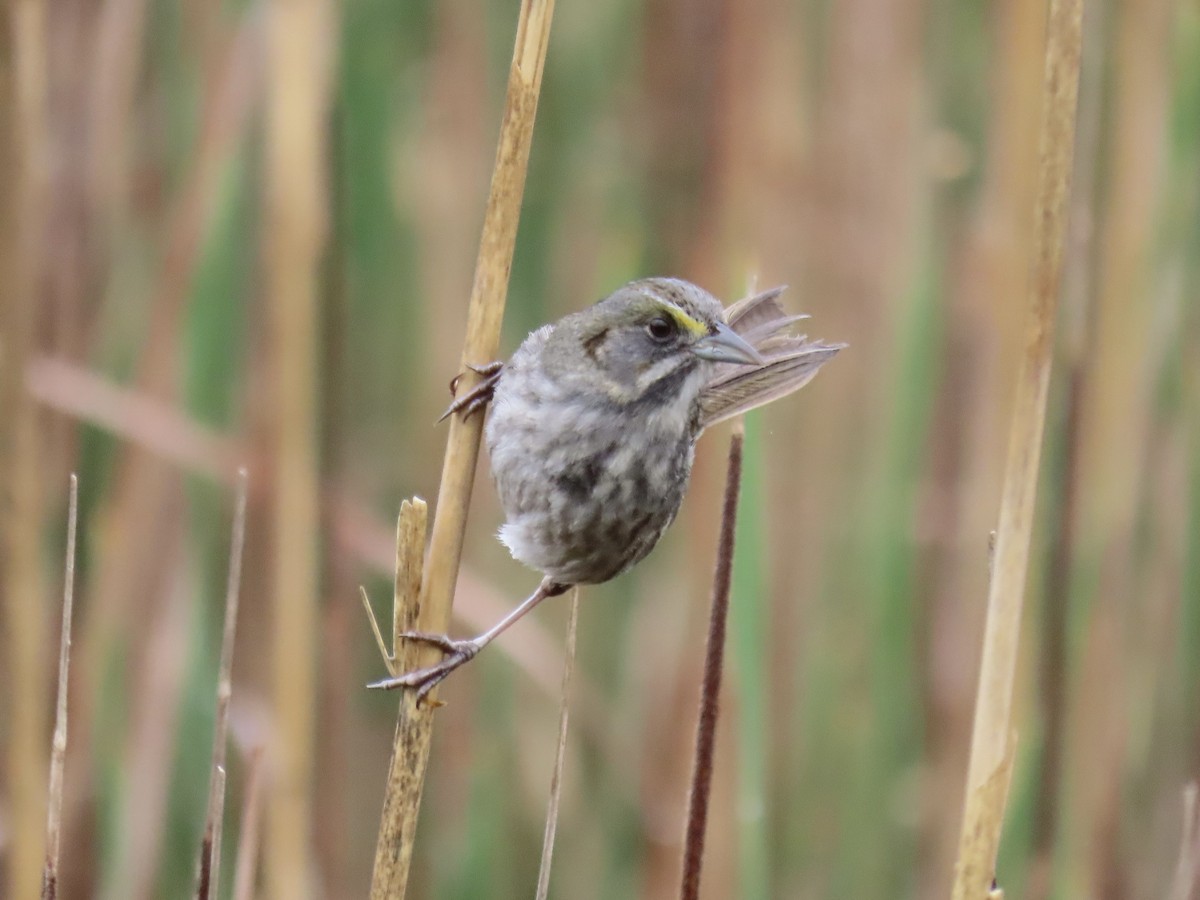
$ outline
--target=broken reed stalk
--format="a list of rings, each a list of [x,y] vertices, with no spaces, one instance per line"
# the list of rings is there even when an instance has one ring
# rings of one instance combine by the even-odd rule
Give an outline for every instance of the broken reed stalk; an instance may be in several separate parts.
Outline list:
[[[62,818],[65,759],[67,744],[67,703],[72,624],[78,511],[78,483],[76,474],[70,476],[66,551],[56,713],[50,760],[46,842],[46,853],[41,894],[42,900],[55,900],[57,894]]]
[[[498,354],[500,331],[555,0],[522,0],[497,150],[467,315],[467,325],[460,365],[459,390],[468,392],[478,381],[468,366],[493,361]],[[398,590],[394,600],[404,611],[394,611],[394,621],[401,617],[421,631],[444,633],[448,628],[482,431],[482,416],[455,416],[449,418],[449,432],[429,550],[418,592],[401,595]],[[417,816],[428,756],[436,692],[419,708],[407,690],[402,694],[375,861],[371,898],[402,898],[405,894]],[[393,645],[393,657],[407,665],[432,664],[438,658],[435,648],[419,647],[413,651]],[[397,555],[420,554],[424,530],[409,538],[415,549]]]
[[[232,896],[233,900],[252,900],[255,896],[260,837],[260,827],[262,814],[263,748],[257,745],[251,752],[247,766],[246,784],[239,830],[239,839]]]
[[[414,691],[402,690],[392,757],[390,761],[372,876],[371,899],[404,897],[411,860],[425,764],[427,760],[433,707],[417,703]],[[416,666],[420,658],[420,645],[400,639],[399,633],[417,627],[418,607],[414,601],[419,595],[422,578],[423,541],[426,532],[427,508],[423,499],[402,501],[397,527],[391,652],[384,647],[374,616],[367,607],[371,623],[390,675]]]
[[[576,585],[571,592],[571,604],[567,632],[562,681],[559,728],[555,759],[551,780],[538,880],[534,900],[547,900],[554,844],[561,798],[561,785],[568,731],[570,685],[575,661],[579,598],[579,589]]]
[[[716,564],[713,579],[712,598],[694,759],[686,820],[680,896],[682,900],[697,900],[699,896],[707,820],[712,781],[726,630],[730,595],[738,500],[740,491],[744,434],[740,418],[731,437]]]
[[[225,767],[230,703],[232,688],[231,674],[238,614],[248,486],[248,471],[242,468],[238,474],[227,579],[221,651],[219,666],[209,789],[206,817],[199,862],[196,895],[199,900],[207,900],[216,895],[219,888],[221,842],[225,797],[226,773]]]
[[[1081,44],[1082,0],[1050,0],[1044,75],[1045,92],[1043,104],[1029,304],[1024,349],[1020,365],[1001,504],[994,565],[990,587],[962,827],[952,897],[956,900],[976,900],[990,895],[1013,758],[1012,697],[1053,347],[1053,334],[1066,233],[1069,187],[1072,169]]]

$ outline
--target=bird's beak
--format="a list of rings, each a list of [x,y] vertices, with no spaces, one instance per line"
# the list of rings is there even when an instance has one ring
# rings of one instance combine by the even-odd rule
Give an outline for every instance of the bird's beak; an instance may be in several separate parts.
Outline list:
[[[724,323],[718,323],[713,331],[692,345],[692,352],[698,357],[709,361],[745,364],[761,364],[765,361],[755,348]]]

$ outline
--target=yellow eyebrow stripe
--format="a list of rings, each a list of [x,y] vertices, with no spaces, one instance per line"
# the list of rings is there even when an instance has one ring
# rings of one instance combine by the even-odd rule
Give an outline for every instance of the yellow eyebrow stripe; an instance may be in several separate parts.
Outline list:
[[[708,326],[692,317],[675,305],[660,298],[653,297],[676,322],[682,328],[698,336],[706,335],[709,331]]]

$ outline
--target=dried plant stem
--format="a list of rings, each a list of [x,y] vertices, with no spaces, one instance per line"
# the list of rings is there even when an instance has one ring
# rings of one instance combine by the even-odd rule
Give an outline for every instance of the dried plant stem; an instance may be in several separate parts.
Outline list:
[[[571,605],[568,624],[562,681],[559,730],[544,831],[542,851],[535,900],[545,900],[548,896],[551,867],[561,796],[561,785],[568,731],[570,686],[575,661],[579,597],[579,589],[576,585],[571,592]]]
[[[247,776],[239,834],[232,900],[253,900],[255,893],[262,808],[263,752],[262,747],[254,747],[247,766]]]
[[[682,900],[696,900],[699,896],[709,801],[711,790],[721,683],[735,541],[737,506],[741,482],[743,435],[740,419],[731,439],[718,545],[717,562],[713,578],[712,599],[695,752],[687,812],[680,896]]]
[[[1050,480],[1058,496],[1049,505],[1049,548],[1043,579],[1039,681],[1042,710],[1043,746],[1035,793],[1031,843],[1032,863],[1026,893],[1029,900],[1042,900],[1051,894],[1053,859],[1060,812],[1060,789],[1066,749],[1068,609],[1076,537],[1075,524],[1079,507],[1083,406],[1093,352],[1092,275],[1095,264],[1095,199],[1102,117],[1103,5],[1092,3],[1084,13],[1075,168],[1070,200],[1070,217],[1063,274],[1060,355],[1062,383],[1057,421],[1050,427],[1057,429],[1060,457]]]
[[[46,854],[41,893],[43,900],[54,900],[57,896],[62,817],[64,776],[67,741],[67,701],[70,659],[78,511],[78,479],[73,473],[70,478],[62,621],[60,640],[59,667],[55,725],[50,758],[48,804],[46,835]]]
[[[1042,119],[1029,311],[1027,316],[1025,349],[1020,366],[1000,512],[994,567],[990,583],[984,643],[953,897],[958,900],[987,897],[991,888],[1011,768],[1014,742],[1011,720],[1012,696],[1053,346],[1053,334],[1066,231],[1068,191],[1071,176],[1080,61],[1082,0],[1050,0],[1045,69],[1045,94]]]
[[[499,141],[468,310],[459,391],[466,392],[476,385],[478,376],[467,367],[496,359],[503,315],[552,15],[555,0],[522,0]],[[452,416],[421,595],[421,630],[444,632],[448,626],[478,454],[483,416]],[[426,647],[425,656],[430,662],[437,661],[438,650]]]
[[[217,803],[219,808],[206,818],[200,862],[200,873],[196,894],[197,900],[208,900],[216,895],[219,884],[219,859],[221,842],[223,831],[223,813],[227,779],[227,771],[223,766],[212,770],[210,777],[210,791],[209,802],[211,807],[214,797],[218,798]]]
[[[522,0],[502,122],[468,311],[459,390],[470,391],[478,378],[467,366],[492,361],[497,356],[502,319],[555,0]],[[482,416],[451,417],[434,523],[419,593],[402,596],[398,580],[394,617],[428,632],[445,632],[448,628],[482,430]],[[434,702],[417,707],[409,690],[402,696],[376,854],[371,898],[401,898],[405,895],[416,821],[428,757]],[[437,661],[436,649],[394,647],[398,666],[423,665]],[[398,557],[407,559],[413,550],[398,549]]]
[[[272,328],[274,369],[273,498],[273,687],[275,728],[269,753],[271,784],[265,865],[268,895],[276,900],[306,900],[310,895],[312,796],[315,740],[318,570],[318,358],[317,339],[318,277],[326,229],[323,187],[323,158],[334,24],[329,0],[275,0],[268,5],[267,93],[265,137],[265,277]]]
[[[231,674],[238,614],[247,499],[247,470],[241,469],[238,476],[227,581],[221,652],[219,666],[210,781],[206,818],[200,855],[197,900],[205,900],[216,895],[219,888],[221,838],[224,813],[226,774],[225,764],[232,682]]]
[[[417,703],[413,692],[403,691],[400,698],[400,709],[392,757],[390,762],[372,878],[371,896],[374,900],[404,896],[411,860],[425,764],[428,759],[432,706]],[[398,638],[400,632],[416,627],[418,609],[417,605],[422,577],[422,558],[428,508],[422,499],[402,502],[397,526],[392,639],[391,654],[380,644],[390,672],[400,671],[401,667],[416,667],[419,657],[420,646]],[[371,623],[378,639],[379,630],[371,613]]]

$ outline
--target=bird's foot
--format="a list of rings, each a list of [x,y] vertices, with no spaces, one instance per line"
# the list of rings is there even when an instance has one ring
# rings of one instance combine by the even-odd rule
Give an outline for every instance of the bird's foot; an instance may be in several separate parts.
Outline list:
[[[367,688],[387,690],[404,687],[417,689],[417,702],[422,702],[433,688],[446,678],[449,674],[475,657],[483,646],[475,640],[454,640],[445,635],[414,631],[400,633],[402,638],[436,647],[447,655],[436,664],[369,684]]]
[[[467,368],[481,376],[483,380],[464,395],[455,399],[438,420],[439,423],[455,413],[462,410],[464,419],[485,406],[491,400],[504,364],[498,360],[481,366],[468,364]],[[464,373],[459,373],[450,381],[450,390],[453,395],[456,391],[459,381]]]

